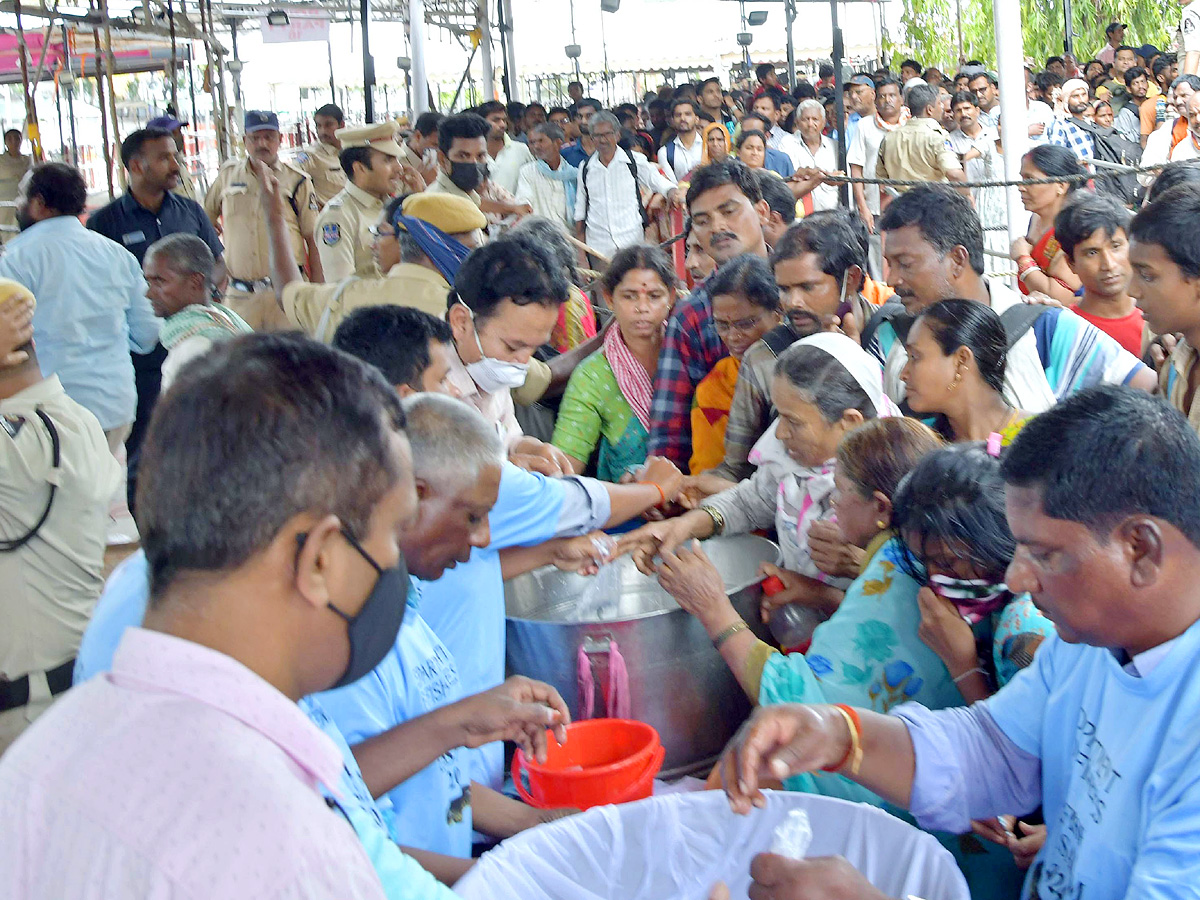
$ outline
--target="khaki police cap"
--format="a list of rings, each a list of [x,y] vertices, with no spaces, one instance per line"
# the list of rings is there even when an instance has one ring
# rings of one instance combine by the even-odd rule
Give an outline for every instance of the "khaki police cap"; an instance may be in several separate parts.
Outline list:
[[[446,234],[457,234],[487,227],[487,218],[469,198],[440,193],[418,193],[409,196],[403,201],[402,210],[405,215],[422,220],[438,228]]]
[[[343,149],[358,147],[369,147],[396,158],[401,158],[402,152],[396,140],[396,127],[394,121],[388,121],[364,126],[339,128],[334,134],[341,143]]]

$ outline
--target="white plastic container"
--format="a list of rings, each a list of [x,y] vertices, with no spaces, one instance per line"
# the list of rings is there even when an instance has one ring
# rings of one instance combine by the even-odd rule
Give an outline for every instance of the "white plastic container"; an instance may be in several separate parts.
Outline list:
[[[750,883],[749,868],[752,857],[771,848],[775,830],[793,809],[806,809],[814,835],[806,857],[843,856],[889,897],[918,897],[924,900],[970,900],[967,885],[951,854],[933,838],[875,807],[819,796],[788,792],[767,792],[767,807],[744,817],[733,814],[722,791],[664,795],[621,806],[606,806],[520,834],[486,854],[454,888],[466,900],[706,900],[715,881],[726,882],[734,900],[746,897]]]

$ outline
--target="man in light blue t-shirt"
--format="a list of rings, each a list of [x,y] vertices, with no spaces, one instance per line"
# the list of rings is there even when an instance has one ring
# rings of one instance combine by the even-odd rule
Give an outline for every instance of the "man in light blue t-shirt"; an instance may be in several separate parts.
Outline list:
[[[1033,664],[992,697],[971,707],[934,712],[909,703],[886,715],[829,706],[785,705],[761,708],[723,760],[724,782],[735,811],[748,812],[756,798],[760,771],[777,777],[825,768],[836,770],[911,811],[923,827],[964,833],[976,828],[1022,855],[1035,852],[1023,896],[1045,900],[1109,900],[1196,896],[1200,882],[1200,664],[1200,439],[1182,416],[1163,401],[1129,388],[1106,385],[1074,394],[1027,424],[1002,459],[1009,521],[1017,547],[1005,580],[1010,590],[1029,592],[1059,632],[1039,647]],[[794,861],[764,853],[752,869],[764,897],[851,896],[871,900],[882,896],[840,859]],[[992,817],[1028,814],[1041,805],[1047,832],[1017,827]]]

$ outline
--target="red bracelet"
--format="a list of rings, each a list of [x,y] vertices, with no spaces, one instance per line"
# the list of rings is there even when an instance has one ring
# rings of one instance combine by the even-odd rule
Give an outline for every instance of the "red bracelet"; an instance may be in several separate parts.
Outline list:
[[[857,710],[845,704],[834,704],[833,708],[838,710],[849,726],[851,739],[850,746],[842,759],[836,765],[824,767],[823,771],[830,772],[838,772],[849,763],[851,774],[857,774],[862,758],[862,748],[861,741],[862,725]]]
[[[652,485],[658,490],[660,497],[660,502],[657,506],[666,506],[667,500],[663,488],[655,482],[639,482],[642,484]]]

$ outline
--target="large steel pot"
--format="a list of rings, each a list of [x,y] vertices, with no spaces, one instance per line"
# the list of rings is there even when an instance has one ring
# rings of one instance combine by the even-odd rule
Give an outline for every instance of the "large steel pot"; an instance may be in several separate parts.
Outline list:
[[[611,660],[614,641],[627,667],[632,718],[654,725],[665,747],[664,775],[697,771],[716,758],[748,713],[751,705],[697,619],[685,612],[654,580],[639,573],[627,557],[610,564],[618,568],[620,591],[597,615],[580,618],[579,600],[587,594],[592,579],[547,567],[516,578],[506,584],[507,628],[507,663],[510,671],[553,684],[566,700],[575,718],[605,715]],[[777,560],[777,547],[766,539],[751,535],[707,539],[703,548],[724,578],[727,593],[746,622],[764,637],[758,610],[761,595],[759,565]],[[591,710],[581,710],[580,659],[581,647],[592,680],[595,701]]]

